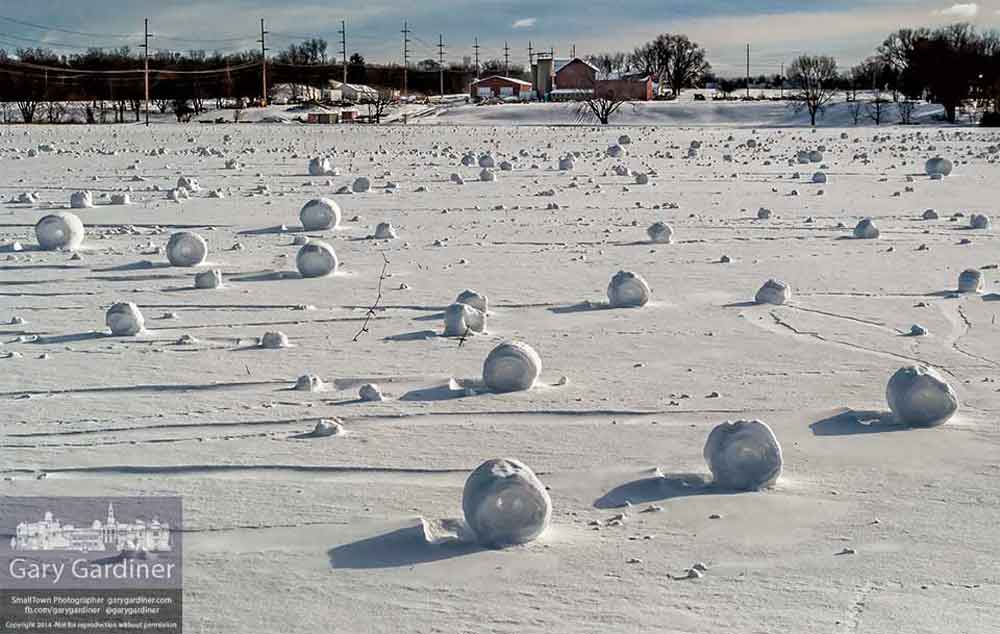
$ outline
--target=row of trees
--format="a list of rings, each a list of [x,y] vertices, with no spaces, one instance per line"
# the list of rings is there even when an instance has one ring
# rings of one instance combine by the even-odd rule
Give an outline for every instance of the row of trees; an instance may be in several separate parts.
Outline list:
[[[881,122],[886,103],[895,103],[902,121],[907,124],[915,102],[924,99],[941,105],[949,122],[956,123],[960,109],[983,113],[983,122],[994,122],[1000,109],[1000,33],[993,31],[980,33],[971,24],[959,23],[935,29],[900,29],[887,37],[873,55],[844,73],[838,72],[836,62],[829,56],[800,56],[789,67],[788,79],[815,124],[816,117],[838,92],[846,91],[849,101],[856,101],[858,89],[869,92],[871,100],[865,107],[874,121]],[[851,107],[857,121],[863,106],[854,103]]]
[[[39,120],[55,123],[67,117],[72,103],[78,104],[86,122],[124,122],[130,113],[139,121],[145,97],[144,60],[140,52],[125,47],[116,49],[93,48],[79,54],[61,55],[45,48],[20,48],[10,54],[0,48],[0,116],[9,121],[12,108],[18,112],[20,120],[29,123]],[[261,57],[259,50],[225,54],[194,51],[157,51],[150,54],[150,96],[153,107],[163,113],[180,108],[188,115],[204,112],[210,99],[219,107],[253,102],[262,96]],[[268,99],[277,84],[325,88],[330,80],[343,80],[345,69],[343,63],[330,63],[326,40],[310,39],[280,51],[267,61]],[[404,71],[401,66],[368,64],[360,54],[353,54],[346,65],[348,83],[401,87]],[[439,72],[410,69],[408,84],[414,92],[438,92]],[[447,91],[464,92],[474,71],[450,68],[444,73]]]
[[[632,52],[602,53],[588,56],[586,60],[599,69],[602,78],[632,75],[651,76],[659,86],[668,88],[675,95],[679,94],[685,89],[700,85],[712,72],[704,49],[685,35],[664,33],[650,41],[634,48]]]

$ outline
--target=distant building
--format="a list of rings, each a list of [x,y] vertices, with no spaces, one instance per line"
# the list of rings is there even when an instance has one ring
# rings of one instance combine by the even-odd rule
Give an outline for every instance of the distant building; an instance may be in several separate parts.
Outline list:
[[[358,103],[374,100],[378,98],[378,90],[368,85],[345,83],[334,80],[328,81],[330,96],[324,95],[325,98],[335,101],[343,100]]]
[[[625,99],[641,101],[652,100],[654,95],[654,85],[651,77],[638,75],[616,75],[609,77],[601,77],[602,73],[597,67],[579,57],[567,58],[556,58],[550,54],[539,53],[533,61],[531,71],[533,88],[539,99],[549,101],[571,101],[592,98],[595,94],[601,96],[614,95]]]
[[[49,511],[45,513],[43,519],[37,522],[22,522],[17,525],[15,534],[11,539],[11,546],[13,550],[44,551],[64,550],[77,551],[119,552],[127,550],[158,552],[171,550],[169,524],[160,522],[155,518],[148,524],[141,520],[128,523],[116,521],[113,505],[109,504],[105,523],[95,519],[89,527],[76,527],[71,524],[63,524]]]
[[[579,58],[574,58],[567,60],[556,60],[554,67],[555,78],[554,83],[556,89],[563,90],[594,90],[597,79],[599,69],[588,62]]]
[[[513,97],[527,100],[531,98],[532,84],[519,79],[502,76],[490,76],[472,82],[470,88],[470,96],[475,99],[481,99]]]

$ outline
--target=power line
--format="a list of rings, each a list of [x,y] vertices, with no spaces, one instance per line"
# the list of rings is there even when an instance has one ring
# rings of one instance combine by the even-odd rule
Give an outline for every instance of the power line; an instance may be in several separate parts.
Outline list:
[[[438,46],[439,50],[439,71],[440,93],[442,98],[444,95],[444,53],[443,34],[439,34],[439,42]]]
[[[260,38],[259,42],[261,45],[261,68],[262,90],[262,106],[267,106],[267,88],[266,71],[267,61],[266,54],[267,50],[265,43],[265,36],[267,32],[265,29],[265,22],[263,18],[260,19]]]
[[[48,26],[40,25],[4,16],[0,16],[0,20],[2,20],[21,25],[42,30],[54,31],[83,36],[94,37],[130,38],[134,37],[134,34],[127,35],[121,34],[93,33],[83,32],[71,30],[53,26]]]
[[[475,37],[475,42],[474,46],[475,54],[476,76],[478,80],[480,77],[480,46],[478,42],[478,37]]]
[[[411,32],[408,27],[408,22],[404,21],[404,26],[401,32],[403,36],[403,97],[406,98],[408,91],[408,78],[409,48],[410,41],[409,36]]]
[[[141,46],[144,50],[144,87],[145,109],[145,125],[149,127],[149,112],[150,96],[149,73],[149,39],[150,35],[148,27],[149,21],[147,17],[144,21],[144,44]]]
[[[343,72],[343,83],[347,84],[348,80],[347,67],[348,63],[347,52],[346,22],[347,21],[342,20],[340,33],[342,37]]]

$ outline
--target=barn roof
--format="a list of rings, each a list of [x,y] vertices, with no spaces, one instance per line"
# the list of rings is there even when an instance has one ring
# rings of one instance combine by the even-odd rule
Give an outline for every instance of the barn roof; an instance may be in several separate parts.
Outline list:
[[[592,69],[596,72],[600,72],[596,66],[579,57],[573,57],[575,58],[554,59],[554,73],[558,73],[575,61],[579,61]]]
[[[472,82],[473,85],[490,80],[500,80],[518,84],[525,86],[529,86],[533,85],[529,82],[515,78],[497,75],[486,77],[476,80]]]

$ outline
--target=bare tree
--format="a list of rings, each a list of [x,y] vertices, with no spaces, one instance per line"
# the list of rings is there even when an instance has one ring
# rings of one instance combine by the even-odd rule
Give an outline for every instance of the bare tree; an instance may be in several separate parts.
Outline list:
[[[40,103],[39,101],[32,98],[26,98],[15,101],[21,114],[22,123],[30,124],[34,121],[35,115]]]
[[[616,92],[614,88],[602,82],[608,75],[598,74],[591,83],[591,88],[584,97],[575,106],[577,119],[580,123],[594,119],[603,125],[607,125],[615,114],[626,104],[631,104],[634,111],[636,107],[627,96]]]
[[[65,103],[61,101],[47,101],[44,107],[44,111],[47,122],[53,124],[62,122],[67,112],[67,107]]]
[[[398,105],[398,99],[392,90],[381,89],[377,91],[376,95],[368,98],[364,102],[368,106],[369,119],[375,123],[380,125],[382,117],[388,114],[391,109]]]
[[[665,79],[671,90],[675,95],[679,95],[684,88],[693,87],[712,69],[707,61],[704,49],[684,35],[666,34],[657,39],[660,46],[665,47]]]
[[[880,91],[876,91],[872,100],[868,102],[866,106],[868,114],[871,119],[877,126],[880,125],[885,115],[886,110],[890,101],[883,98]]]
[[[858,125],[861,119],[861,115],[865,108],[865,104],[855,99],[848,102],[848,109],[852,117],[854,125]]]
[[[617,52],[615,53],[601,53],[588,56],[586,60],[599,69],[599,72],[607,76],[629,72],[631,64],[630,56],[623,52]]]
[[[912,124],[913,115],[916,105],[916,101],[905,99],[897,103],[900,124],[907,125]]]
[[[812,126],[815,126],[817,114],[822,112],[835,95],[838,78],[836,62],[831,56],[820,56],[802,55],[794,60],[789,68],[788,76],[791,82],[799,89],[798,100],[799,107],[807,110],[810,116]]]
[[[657,40],[635,48],[629,59],[630,66],[640,73],[652,77],[659,87],[661,86],[667,69],[667,49],[662,44],[661,35]]]

